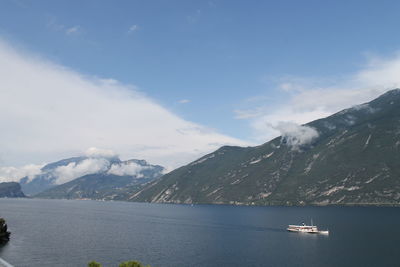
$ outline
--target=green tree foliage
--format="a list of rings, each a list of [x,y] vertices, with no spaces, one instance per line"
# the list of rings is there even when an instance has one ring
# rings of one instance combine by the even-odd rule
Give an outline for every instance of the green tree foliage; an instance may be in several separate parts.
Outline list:
[[[127,261],[120,264],[119,263],[119,267],[152,267],[149,265],[144,266],[143,264],[138,261]],[[103,266],[99,263],[95,261],[92,261],[88,263],[88,267],[101,267]]]
[[[135,261],[127,261],[122,263],[118,266],[121,267],[150,267],[150,265],[145,266],[140,263],[141,262]]]
[[[7,225],[4,219],[2,218],[0,218],[0,232],[7,232]]]
[[[88,263],[88,267],[101,267],[103,266],[99,263],[95,261],[92,261]]]

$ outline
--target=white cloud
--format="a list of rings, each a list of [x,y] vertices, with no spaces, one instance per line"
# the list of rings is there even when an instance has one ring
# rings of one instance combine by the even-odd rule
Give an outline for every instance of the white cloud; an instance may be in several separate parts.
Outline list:
[[[185,104],[190,102],[190,100],[186,99],[183,99],[179,100],[180,105],[181,104]]]
[[[77,155],[89,147],[105,147],[118,153],[123,159],[142,158],[151,163],[158,164],[168,167],[176,167],[186,163],[225,144],[236,145],[246,145],[246,143],[234,138],[216,132],[201,125],[182,119],[143,94],[135,86],[122,84],[112,79],[101,79],[84,76],[71,70],[26,53],[15,50],[0,40],[0,119],[2,126],[0,133],[0,157],[3,166],[15,166],[40,162],[50,162],[60,159]]]
[[[55,181],[56,184],[62,184],[70,181],[76,178],[86,175],[100,172],[104,172],[108,169],[109,165],[109,161],[104,158],[89,158],[77,163],[72,162],[65,166],[60,166],[55,169],[53,174],[57,177]]]
[[[0,167],[0,182],[9,182],[13,181],[17,182],[22,178],[27,176],[29,180],[33,179],[35,175],[37,175],[41,173],[41,169],[44,165],[39,165],[29,164],[19,168],[13,167]]]
[[[318,132],[312,127],[299,125],[295,123],[291,122],[279,122],[276,126],[270,126],[279,131],[281,136],[285,140],[287,145],[292,147],[292,149],[298,149],[302,146],[310,143],[319,136]]]
[[[131,161],[112,164],[111,159],[118,156],[111,150],[109,150],[91,147],[84,154],[87,158],[79,162],[72,162],[66,165],[56,167],[54,170],[48,169],[44,171],[40,170],[46,165],[38,165],[30,164],[19,168],[13,167],[0,167],[0,182],[14,181],[19,182],[21,178],[28,177],[29,181],[35,178],[36,175],[47,175],[50,177],[55,177],[55,184],[62,184],[82,176],[90,174],[106,172],[112,174],[121,176],[126,175],[136,176],[138,178],[144,177],[141,171],[151,168],[150,166],[143,166]]]
[[[138,178],[142,178],[144,174],[141,174],[142,171],[149,168],[150,167],[144,166],[142,166],[134,162],[127,162],[125,163],[117,164],[113,164],[109,170],[108,173],[120,176],[130,175],[131,176],[135,176]]]
[[[55,17],[50,17],[47,24],[47,27],[53,31],[57,32],[61,32],[67,35],[71,35],[69,36],[81,34],[83,31],[82,27],[78,25],[72,26],[69,27],[65,25],[58,22]]]
[[[139,26],[135,24],[135,25],[130,26],[128,30],[128,33],[131,34],[139,30]]]
[[[102,149],[94,147],[90,147],[92,148],[87,149],[85,153],[86,156],[89,157],[94,157],[111,158],[119,156],[114,152],[114,151],[106,149]]]
[[[362,70],[354,75],[354,82],[361,86],[366,87],[376,87],[395,88],[400,87],[400,78],[399,74],[400,70],[400,54],[399,52],[391,57],[384,58],[377,56],[369,56],[369,60],[366,68]]]
[[[370,57],[365,67],[353,74],[344,77],[330,78],[307,78],[287,76],[280,79],[271,79],[276,85],[277,94],[286,96],[286,101],[273,104],[272,100],[267,104],[255,106],[235,110],[235,118],[240,119],[248,119],[254,134],[253,138],[259,142],[264,142],[280,134],[273,126],[283,121],[287,121],[299,124],[304,124],[316,119],[328,116],[343,109],[366,102],[370,101],[382,94],[387,90],[400,87],[400,54],[397,54],[390,58]]]
[[[322,109],[317,108],[310,110],[300,112],[293,110],[293,106],[289,105],[288,106],[280,107],[276,110],[271,111],[256,117],[251,118],[250,122],[250,126],[253,128],[254,138],[260,142],[264,142],[269,140],[280,135],[279,130],[275,126],[283,122],[294,123],[300,125],[308,122],[318,118],[325,117],[332,113],[326,111]]]
[[[82,32],[82,30],[81,26],[77,25],[66,29],[65,32],[68,35],[74,35],[78,34]]]

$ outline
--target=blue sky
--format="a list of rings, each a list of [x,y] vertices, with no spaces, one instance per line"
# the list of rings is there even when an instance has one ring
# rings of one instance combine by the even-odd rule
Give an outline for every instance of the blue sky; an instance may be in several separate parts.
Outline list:
[[[148,95],[187,119],[201,123],[225,133],[242,138],[249,138],[250,132],[245,122],[234,119],[232,110],[243,104],[241,100],[260,95],[268,95],[273,99],[281,100],[271,80],[287,75],[312,77],[341,75],[356,71],[365,61],[364,53],[372,52],[381,54],[392,53],[399,48],[398,22],[397,17],[400,7],[399,1],[206,1],[117,1],[19,1],[3,0],[0,16],[1,35],[15,44],[82,73],[115,79],[128,84],[135,84]],[[189,99],[190,103],[179,105],[181,99]],[[129,28],[136,24],[138,28],[129,34]],[[77,32],[65,33],[77,26]]]
[[[272,126],[279,121],[291,121],[301,123],[331,114],[345,107],[372,99],[398,82],[395,74],[387,78],[386,74],[396,73],[400,41],[398,16],[400,9],[400,1],[218,1],[65,1],[1,0],[0,17],[0,39],[5,46],[19,57],[35,58],[36,62],[43,62],[64,68],[84,77],[112,80],[146,96],[150,100],[183,120],[197,124],[219,134],[238,140],[237,144],[258,144],[266,141],[278,131]],[[47,162],[50,154],[39,158]],[[3,162],[17,162],[4,157]],[[22,163],[29,162],[27,157]]]

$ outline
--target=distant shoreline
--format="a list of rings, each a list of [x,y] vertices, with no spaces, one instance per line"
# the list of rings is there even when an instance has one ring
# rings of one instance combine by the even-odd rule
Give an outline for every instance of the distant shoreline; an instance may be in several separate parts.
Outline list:
[[[157,204],[162,204],[185,205],[215,205],[238,206],[244,206],[267,207],[396,207],[400,207],[400,203],[355,203],[333,204],[319,204],[311,203],[302,205],[282,204],[270,204],[262,205],[264,204],[232,203],[190,203],[168,202],[147,202],[137,201],[115,200],[91,199],[86,198],[84,199],[55,198],[44,198],[28,197],[18,199],[32,199],[55,200],[64,200],[87,201],[108,202],[112,202],[138,203]]]

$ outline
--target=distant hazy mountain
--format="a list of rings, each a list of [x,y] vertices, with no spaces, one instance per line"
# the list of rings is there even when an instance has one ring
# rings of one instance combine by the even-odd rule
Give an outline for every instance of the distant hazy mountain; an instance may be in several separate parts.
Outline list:
[[[0,197],[25,197],[25,196],[21,190],[21,187],[19,183],[13,182],[2,182],[4,183],[0,183]]]
[[[25,177],[20,180],[21,185],[24,192],[29,195],[35,195],[46,190],[46,193],[39,194],[41,197],[58,198],[77,198],[88,197],[88,195],[94,196],[93,192],[105,190],[113,190],[117,188],[135,186],[148,182],[160,177],[164,171],[163,167],[156,165],[151,165],[143,160],[134,160],[122,161],[117,157],[101,157],[103,156],[89,157],[75,157],[62,160],[48,164],[41,169],[41,173],[31,178]],[[68,190],[63,191],[64,187],[73,184],[75,189],[68,188]]]
[[[344,110],[326,118],[317,120],[302,126],[287,124],[279,125],[284,135],[257,147],[224,147],[189,164],[164,175],[161,179],[153,182],[140,191],[127,197],[134,201],[181,203],[220,203],[274,205],[302,205],[313,204],[317,205],[338,204],[400,204],[400,89],[390,91],[368,103]]]
[[[38,194],[34,197],[42,198],[83,199],[121,200],[125,198],[127,194],[131,194],[141,189],[144,184],[153,181],[161,176],[164,170],[161,166],[148,164],[145,160],[130,160],[128,161],[122,161],[118,162],[114,161],[107,170],[98,173],[85,175],[63,184],[53,187]],[[134,175],[128,175],[122,172],[119,172],[115,166],[135,166],[138,172]]]
[[[20,183],[22,187],[23,192],[28,195],[33,195],[37,193],[41,192],[49,188],[56,186],[56,181],[58,177],[56,173],[56,169],[62,166],[66,166],[71,163],[73,164],[77,164],[81,162],[88,157],[74,157],[72,158],[64,159],[56,162],[45,165],[41,170],[41,173],[37,175],[32,179],[25,177],[20,180]]]

